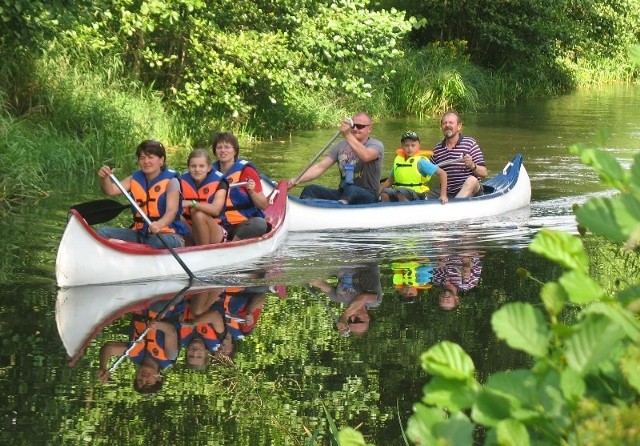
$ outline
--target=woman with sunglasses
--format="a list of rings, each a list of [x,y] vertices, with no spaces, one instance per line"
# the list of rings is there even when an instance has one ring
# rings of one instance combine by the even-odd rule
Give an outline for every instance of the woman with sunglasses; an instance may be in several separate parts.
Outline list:
[[[344,204],[363,204],[374,203],[378,201],[378,192],[384,154],[384,147],[382,142],[369,136],[372,130],[372,119],[368,113],[361,111],[355,114],[352,119],[346,119],[339,128],[343,136],[343,140],[334,145],[325,157],[319,162],[312,166],[298,179],[289,179],[289,188],[315,179],[321,176],[328,168],[337,163],[340,170],[341,180],[339,187],[335,189],[319,185],[310,185],[303,188],[300,198],[305,199],[318,199],[337,200]]]
[[[145,140],[137,146],[136,153],[139,169],[130,176],[121,181],[122,186],[131,194],[141,208],[151,220],[151,224],[147,224],[137,210],[132,209],[134,222],[131,228],[100,227],[97,232],[101,237],[118,239],[126,241],[146,244],[154,248],[160,249],[165,248],[165,244],[174,247],[184,246],[184,236],[189,232],[186,226],[180,219],[181,209],[181,202],[180,183],[176,172],[165,167],[166,150],[160,142],[153,140]],[[111,167],[104,165],[98,170],[98,175],[101,179],[101,191],[108,196],[115,196],[123,193],[111,180],[110,175],[114,174]],[[162,233],[162,240],[158,237]]]

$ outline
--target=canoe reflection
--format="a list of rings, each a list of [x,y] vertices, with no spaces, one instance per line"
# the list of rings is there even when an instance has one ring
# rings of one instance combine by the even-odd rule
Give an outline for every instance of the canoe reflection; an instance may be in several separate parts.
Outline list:
[[[56,319],[59,333],[68,356],[68,365],[74,365],[94,338],[110,323],[126,328],[127,335],[118,334],[118,330],[109,330],[121,339],[110,339],[101,344],[99,356],[99,366],[95,376],[105,383],[117,375],[121,364],[126,361],[135,365],[136,371],[133,380],[133,388],[141,393],[152,393],[161,390],[166,372],[184,361],[184,368],[204,371],[214,358],[226,362],[233,360],[237,342],[252,333],[260,317],[269,286],[238,287],[188,286],[179,281],[162,281],[142,284],[76,287],[59,290],[56,305]],[[281,297],[286,296],[281,286],[272,290]],[[179,358],[181,350],[185,351],[184,360]]]
[[[349,336],[350,333],[363,334],[369,330],[371,317],[368,310],[379,306],[382,301],[383,293],[380,278],[379,264],[368,264],[361,267],[356,266],[342,268],[330,277],[310,281],[309,285],[322,291],[329,297],[330,301],[342,304],[338,317],[334,311],[312,288],[311,292],[322,304],[333,319],[338,333],[342,336]]]
[[[413,303],[422,295],[437,293],[440,307],[445,310],[453,310],[460,304],[460,292],[471,290],[479,284],[483,264],[481,259],[484,253],[477,251],[462,251],[436,257],[432,259],[426,258],[415,258],[398,260],[391,263],[393,287],[397,290],[400,300],[404,303]]]

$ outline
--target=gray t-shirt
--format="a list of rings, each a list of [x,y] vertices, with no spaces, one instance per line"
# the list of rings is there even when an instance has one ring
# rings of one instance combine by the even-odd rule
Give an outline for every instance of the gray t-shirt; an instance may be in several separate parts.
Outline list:
[[[377,150],[379,155],[377,159],[366,163],[359,159],[345,140],[340,141],[332,147],[327,156],[337,163],[340,170],[341,176],[344,180],[345,172],[344,167],[346,163],[355,164],[354,175],[354,185],[370,190],[377,196],[382,169],[384,154],[384,147],[381,141],[369,137],[363,146]]]

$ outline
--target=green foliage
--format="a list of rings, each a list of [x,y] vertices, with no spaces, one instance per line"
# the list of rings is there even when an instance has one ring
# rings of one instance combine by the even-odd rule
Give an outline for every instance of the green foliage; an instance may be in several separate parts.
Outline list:
[[[399,12],[374,12],[367,10],[367,0],[345,1],[328,4],[315,1],[269,1],[242,3],[221,0],[206,3],[199,0],[177,0],[136,4],[128,0],[96,4],[94,19],[67,30],[64,35],[67,45],[83,45],[105,54],[124,54],[126,63],[134,75],[160,92],[171,107],[188,117],[197,117],[202,123],[198,133],[204,134],[216,127],[244,128],[262,135],[290,130],[293,124],[316,122],[309,118],[310,112],[299,106],[299,97],[309,97],[319,101],[331,97],[367,97],[377,82],[385,78],[385,65],[403,54],[398,50],[399,43],[411,26]]]
[[[522,84],[529,84],[523,90],[550,94],[569,90],[578,85],[625,80],[637,75],[627,57],[626,50],[629,45],[635,43],[640,32],[640,0],[600,0],[588,2],[576,0],[534,0],[496,1],[484,0],[470,2],[462,0],[430,0],[419,2],[408,0],[376,0],[373,5],[379,8],[395,7],[418,19],[409,39],[421,47],[435,42],[466,41],[472,61],[482,67],[514,75]]]
[[[527,353],[532,359],[532,368],[493,373],[483,385],[475,380],[472,359],[456,344],[444,342],[435,345],[422,355],[422,368],[433,377],[424,388],[424,394],[409,422],[408,435],[415,443],[473,445],[472,435],[461,436],[460,432],[472,429],[474,424],[486,428],[485,444],[635,444],[640,438],[630,419],[640,417],[640,382],[636,376],[640,366],[640,322],[636,314],[640,305],[637,262],[629,286],[608,294],[611,284],[602,285],[589,275],[589,257],[580,239],[567,233],[544,230],[538,232],[529,249],[562,265],[567,271],[556,281],[545,284],[540,293],[547,315],[529,303],[521,302],[506,304],[493,314],[491,322],[496,336],[512,348]],[[640,229],[640,154],[628,172],[603,151],[582,146],[572,146],[570,151],[596,170],[602,182],[617,189],[619,193],[612,197],[591,199],[576,211],[578,223],[589,230],[637,252]],[[527,272],[519,271],[520,278],[533,278]],[[575,322],[569,322],[571,313],[576,313]]]

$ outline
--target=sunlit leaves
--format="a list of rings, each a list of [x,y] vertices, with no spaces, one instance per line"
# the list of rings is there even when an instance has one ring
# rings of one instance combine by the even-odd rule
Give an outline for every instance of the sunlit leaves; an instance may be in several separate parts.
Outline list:
[[[424,395],[422,401],[427,404],[443,408],[452,411],[457,411],[469,408],[472,404],[475,396],[475,389],[480,386],[476,381],[466,380],[450,379],[440,376],[436,376],[424,387],[423,391]]]
[[[557,316],[562,310],[568,300],[568,297],[565,289],[556,282],[546,282],[540,292],[540,296],[547,312],[553,316]]]
[[[568,368],[562,372],[560,384],[564,397],[573,404],[577,404],[584,396],[586,391],[586,385],[582,376],[576,371],[570,368]]]
[[[628,383],[640,394],[640,373],[637,372],[640,370],[640,346],[636,345],[632,345],[627,347],[626,353],[620,361],[620,367]]]
[[[609,319],[605,317],[589,316],[579,324],[576,331],[566,341],[566,354],[567,364],[573,369],[579,373],[584,374],[596,368],[601,362],[605,361],[610,357],[611,353],[623,337],[624,333],[617,324],[612,323]]]
[[[512,348],[521,350],[535,357],[541,357],[547,354],[549,335],[547,324],[541,311],[527,303],[515,302],[504,306],[494,313],[491,320],[492,326],[494,331],[499,338],[503,340]]]
[[[410,419],[408,424],[407,433],[408,437],[416,444],[431,445],[437,444],[463,446],[471,446],[473,443],[473,425],[463,412],[456,412],[446,419],[444,410],[427,407],[421,404],[414,405],[414,414]]]
[[[515,420],[506,420],[498,423],[496,427],[497,443],[502,446],[529,446],[530,442],[529,434],[524,424]]]
[[[421,361],[423,369],[428,373],[452,379],[461,380],[473,379],[475,368],[471,359],[465,351],[457,344],[447,341],[443,341],[432,347],[421,356]]]
[[[542,230],[536,236],[529,246],[531,251],[548,258],[570,269],[574,269],[586,273],[588,270],[588,260],[581,241],[576,237],[570,234],[558,231]]]
[[[576,304],[582,304],[597,301],[604,297],[605,294],[603,289],[587,274],[577,271],[571,271],[564,274],[560,277],[559,281],[570,301]]]
[[[603,236],[617,243],[630,243],[630,248],[634,248],[638,243],[640,228],[640,202],[639,198],[629,194],[608,198],[592,198],[579,208],[576,214],[579,223],[585,226],[595,234]]]

